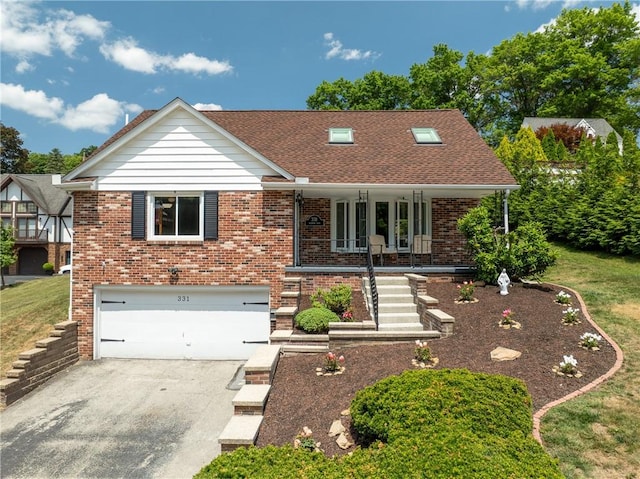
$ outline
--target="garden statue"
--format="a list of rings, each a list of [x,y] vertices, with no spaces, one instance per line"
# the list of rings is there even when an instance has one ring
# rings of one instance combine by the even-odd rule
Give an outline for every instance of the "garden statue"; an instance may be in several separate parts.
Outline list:
[[[509,294],[508,289],[509,285],[511,282],[506,272],[506,268],[505,270],[504,268],[499,276],[497,281],[500,288],[500,294],[503,295],[507,295]]]

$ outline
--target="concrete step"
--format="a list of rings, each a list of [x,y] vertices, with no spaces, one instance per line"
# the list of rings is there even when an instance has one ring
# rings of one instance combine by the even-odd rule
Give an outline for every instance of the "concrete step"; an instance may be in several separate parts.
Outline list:
[[[411,323],[403,323],[383,324],[379,324],[379,331],[423,331],[424,329],[423,325],[420,323],[409,322]]]
[[[375,322],[371,320],[366,321],[358,322],[329,322],[329,331],[336,330],[375,330]]]
[[[221,452],[229,452],[239,447],[247,447],[255,444],[260,426],[263,420],[263,415],[233,415],[218,438],[221,448]]]
[[[389,303],[380,301],[378,306],[378,310],[379,314],[382,313],[417,313],[417,305],[413,303]]]
[[[412,323],[416,323],[420,324],[420,319],[418,313],[378,313],[378,324]]]
[[[382,295],[402,295],[411,294],[410,287],[405,285],[378,285],[377,288],[379,298]],[[370,295],[370,290],[371,289],[367,288],[367,295]]]
[[[367,331],[338,331],[330,332],[330,338],[332,342],[344,343],[373,342],[387,342],[410,341],[429,339],[440,338],[440,332],[429,330],[410,330],[389,330]]]
[[[414,304],[414,299],[413,295],[409,293],[389,294],[382,294],[378,293],[379,303],[409,303]]]
[[[262,415],[264,410],[271,387],[271,385],[256,385],[244,384],[232,401],[235,415]]]
[[[329,350],[328,340],[327,343],[322,345],[318,344],[305,344],[301,343],[297,344],[283,344],[281,347],[282,353],[322,353],[330,351]]]
[[[384,285],[408,285],[409,283],[408,278],[404,276],[375,276],[377,286]],[[365,285],[369,285],[369,277],[364,278]]]

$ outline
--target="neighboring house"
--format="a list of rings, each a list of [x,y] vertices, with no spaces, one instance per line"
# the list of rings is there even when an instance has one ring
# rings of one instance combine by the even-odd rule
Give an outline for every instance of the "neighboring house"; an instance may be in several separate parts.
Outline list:
[[[592,139],[599,138],[605,143],[610,133],[614,133],[617,139],[619,151],[622,155],[623,143],[623,139],[604,118],[553,118],[531,117],[525,117],[521,126],[524,127],[530,127],[534,132],[543,127],[550,127],[555,124],[565,124],[572,127],[584,130],[587,137]]]
[[[275,328],[274,311],[281,306],[289,282],[296,277],[307,295],[319,287],[344,282],[358,287],[365,271],[368,236],[379,234],[396,254],[387,256],[382,271],[448,275],[469,271],[470,262],[456,221],[486,195],[517,188],[515,180],[458,110],[408,111],[198,111],[178,98],[157,111],[145,111],[105,143],[90,158],[62,179],[61,187],[74,195],[74,236],[71,319],[79,322],[79,347],[82,358],[118,357],[197,358],[247,358],[257,343],[268,341],[270,331]],[[432,265],[411,268],[411,245],[415,235],[429,235],[433,240]]]
[[[1,174],[0,213],[2,224],[13,226],[18,261],[6,270],[6,274],[31,275],[45,274],[42,267],[45,262],[53,263],[55,270],[71,261],[72,220],[72,197],[67,193],[52,185],[52,178],[56,175],[42,174]]]

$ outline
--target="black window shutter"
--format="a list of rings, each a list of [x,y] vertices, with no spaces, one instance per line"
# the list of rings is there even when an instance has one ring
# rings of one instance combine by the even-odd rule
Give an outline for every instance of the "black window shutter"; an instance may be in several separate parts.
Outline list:
[[[146,234],[145,207],[145,191],[134,191],[132,194],[132,209],[131,234],[133,239],[145,239]]]
[[[218,191],[204,191],[204,239],[218,239]]]

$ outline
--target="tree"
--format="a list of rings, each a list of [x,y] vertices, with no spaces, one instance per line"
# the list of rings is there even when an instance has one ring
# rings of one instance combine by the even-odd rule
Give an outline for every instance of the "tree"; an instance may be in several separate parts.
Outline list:
[[[58,148],[54,148],[49,154],[46,168],[45,173],[50,174],[59,174],[63,172],[64,166],[64,160],[62,154]]]
[[[22,148],[23,141],[20,137],[20,133],[14,127],[7,127],[0,122],[0,168],[3,173],[23,173],[28,159],[29,150]]]
[[[7,226],[4,224],[0,224],[0,276],[2,289],[6,286],[5,284],[4,269],[17,261],[17,255],[14,247],[15,243],[15,239],[13,235],[13,230],[11,226]]]

